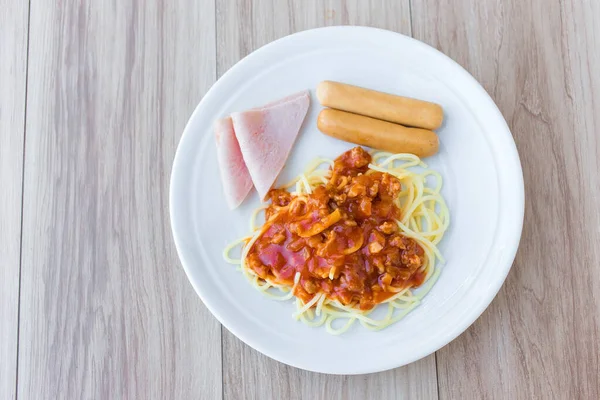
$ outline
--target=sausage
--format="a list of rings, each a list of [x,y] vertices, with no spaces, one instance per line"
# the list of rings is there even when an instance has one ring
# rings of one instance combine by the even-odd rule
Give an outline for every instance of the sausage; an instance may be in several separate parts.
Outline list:
[[[363,115],[399,124],[433,130],[441,126],[443,119],[443,110],[438,104],[376,91],[352,85],[330,81],[323,81],[317,87],[317,97],[323,106]]]
[[[394,153],[411,153],[421,157],[427,157],[437,153],[439,146],[439,140],[434,131],[417,128],[411,128],[372,118],[333,109],[324,109],[319,113],[317,124],[318,128],[327,135],[357,144]]]

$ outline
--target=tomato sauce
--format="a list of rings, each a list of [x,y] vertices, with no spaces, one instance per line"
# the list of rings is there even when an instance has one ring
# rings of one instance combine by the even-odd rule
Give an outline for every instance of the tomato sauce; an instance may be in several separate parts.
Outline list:
[[[421,271],[424,261],[424,251],[417,242],[402,235],[396,222],[400,217],[400,210],[394,203],[401,189],[400,181],[390,174],[377,172],[366,174],[371,157],[363,148],[357,147],[344,153],[335,160],[328,183],[314,189],[312,194],[295,196],[283,189],[270,190],[269,197],[271,203],[266,211],[268,228],[256,241],[248,253],[246,262],[261,278],[293,286],[295,274],[300,272],[300,280],[294,293],[306,303],[319,293],[325,293],[328,298],[364,310],[370,309],[394,295],[400,289],[420,286],[425,278],[425,272]]]

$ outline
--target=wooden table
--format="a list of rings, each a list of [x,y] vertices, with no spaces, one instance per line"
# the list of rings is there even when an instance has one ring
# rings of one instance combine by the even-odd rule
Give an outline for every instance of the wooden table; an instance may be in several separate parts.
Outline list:
[[[0,0],[0,399],[199,399],[463,399],[600,398],[600,2],[593,0],[274,0],[50,1]],[[435,354],[401,369],[363,376],[329,376],[302,371],[273,361],[251,349],[219,325],[195,294],[180,265],[171,237],[167,197],[172,160],[184,125],[199,100],[214,81],[243,56],[274,39],[300,30],[338,24],[368,25],[398,31],[436,47],[464,66],[491,93],[511,127],[523,163],[526,194],[525,224],[520,249],[508,279],[489,309],[461,336]]]

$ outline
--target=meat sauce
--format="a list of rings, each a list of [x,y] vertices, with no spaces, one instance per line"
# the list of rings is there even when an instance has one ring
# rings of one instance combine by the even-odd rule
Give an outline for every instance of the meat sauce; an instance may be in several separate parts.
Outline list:
[[[270,225],[248,252],[247,263],[261,278],[292,286],[296,272],[300,272],[300,279],[294,294],[307,303],[318,293],[325,293],[327,298],[365,310],[370,309],[394,295],[399,289],[420,286],[425,278],[425,272],[421,271],[424,260],[424,251],[417,242],[400,234],[396,220],[400,218],[400,210],[394,203],[401,189],[401,182],[391,174],[376,172],[366,174],[371,157],[363,148],[357,147],[344,153],[335,160],[328,183],[315,188],[312,194],[296,196],[282,189],[274,189],[269,192],[270,204],[266,211],[266,219]]]

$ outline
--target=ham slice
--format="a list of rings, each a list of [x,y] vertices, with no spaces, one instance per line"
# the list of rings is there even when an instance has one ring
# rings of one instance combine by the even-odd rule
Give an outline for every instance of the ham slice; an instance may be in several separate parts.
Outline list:
[[[275,181],[286,161],[308,111],[310,100],[309,91],[303,91],[272,103],[262,108],[232,114],[233,127],[245,162],[255,187],[263,200]]]
[[[250,191],[253,185],[252,180],[243,158],[238,141],[235,134],[232,119],[228,117],[216,121],[214,125],[214,130],[217,148],[217,155],[224,192],[227,203],[230,209],[235,209],[242,203]]]
[[[255,108],[254,110],[266,109],[294,100],[301,98],[308,95],[309,97],[309,92],[307,91],[301,91],[285,97],[266,104],[260,107]]]

